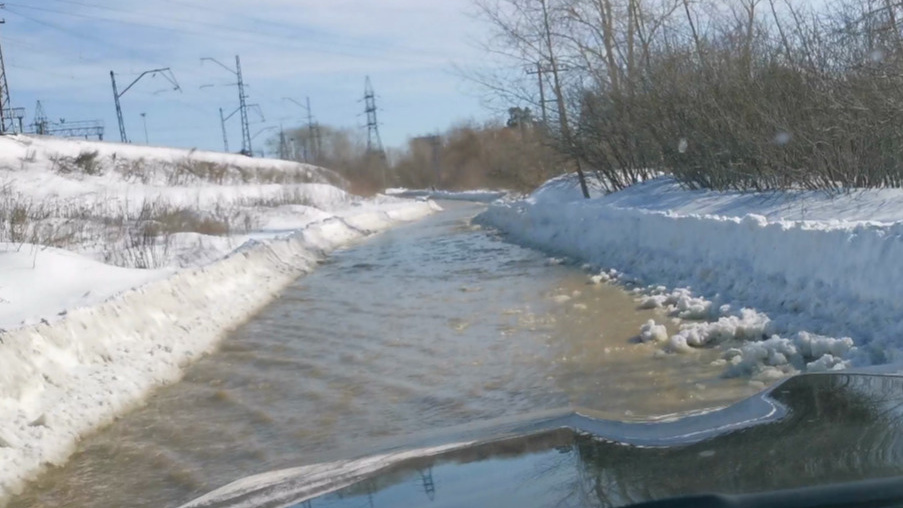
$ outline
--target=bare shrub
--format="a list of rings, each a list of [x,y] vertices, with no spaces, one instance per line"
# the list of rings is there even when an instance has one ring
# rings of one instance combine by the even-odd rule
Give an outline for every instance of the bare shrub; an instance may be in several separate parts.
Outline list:
[[[9,241],[13,243],[25,243],[28,239],[28,233],[31,211],[32,213],[32,205],[21,202],[15,202],[8,211],[8,227]]]
[[[480,10],[496,29],[490,47],[535,68],[537,63],[557,80],[561,74],[567,93],[560,96],[545,127],[560,152],[581,161],[601,175],[616,189],[660,173],[671,173],[686,186],[722,189],[759,190],[793,188],[903,187],[903,132],[897,120],[903,112],[903,3],[846,1],[805,3],[786,0],[729,0],[722,2],[691,0],[533,0],[476,0]],[[530,86],[493,86],[505,100],[530,101],[540,110],[537,96],[522,91],[536,88],[535,80]],[[553,73],[564,66],[567,72]]]
[[[0,191],[0,241],[19,245],[30,244],[42,246],[67,247],[80,244],[93,235],[86,228],[87,221],[79,217],[87,214],[89,210],[61,201],[37,201],[13,192],[5,185]]]
[[[155,269],[164,267],[168,264],[171,245],[171,236],[160,237],[140,228],[134,228],[127,231],[126,237],[120,243],[106,244],[103,253],[104,262],[118,266],[143,269]]]
[[[102,175],[104,171],[103,165],[99,159],[97,151],[84,151],[75,157],[57,156],[51,157],[52,166],[52,170],[60,174],[68,175],[69,174],[82,174],[94,176]]]
[[[237,168],[240,178],[242,182],[247,184],[253,182],[255,177],[254,171],[250,168],[243,166],[238,166]]]
[[[242,206],[249,207],[261,207],[272,208],[289,205],[294,205],[315,206],[315,204],[307,194],[297,187],[282,188],[280,195],[266,198],[266,197],[247,199],[241,201]]]
[[[149,184],[154,180],[156,171],[152,165],[148,164],[144,157],[136,159],[124,159],[114,160],[114,170],[121,175],[128,182],[139,182],[145,184]]]
[[[215,236],[229,235],[231,231],[228,218],[218,214],[207,213],[187,207],[172,207],[151,203],[145,203],[137,219],[137,225],[143,235],[162,236],[185,232],[191,232]]]
[[[100,175],[103,171],[102,165],[98,159],[98,151],[83,151],[73,160],[73,164],[81,170],[84,174],[93,175]]]
[[[172,165],[168,175],[168,184],[173,185],[180,185],[193,182],[208,182],[218,184],[224,184],[229,173],[229,166],[225,164],[194,159],[186,157],[177,161]]]

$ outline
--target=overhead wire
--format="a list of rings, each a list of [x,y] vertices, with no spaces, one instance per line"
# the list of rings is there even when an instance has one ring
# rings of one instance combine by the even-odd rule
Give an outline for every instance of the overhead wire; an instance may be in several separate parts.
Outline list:
[[[115,50],[110,46],[109,41],[78,31],[26,14],[19,12],[15,9],[9,9],[8,3],[4,11],[33,23],[67,34],[68,36],[90,42],[102,49],[108,54],[114,54],[114,51],[124,52],[130,56],[145,59],[149,55],[139,55],[129,48],[124,48],[120,47]]]
[[[277,35],[271,29],[265,32],[244,26],[236,26],[195,19],[187,19],[176,16],[140,13],[124,9],[77,0],[50,0],[61,4],[83,7],[89,11],[73,12],[69,10],[24,4],[14,0],[6,3],[6,11],[27,21],[88,42],[103,49],[106,54],[126,54],[136,60],[161,64],[151,52],[139,51],[133,46],[123,44],[111,49],[110,42],[85,31],[75,29],[49,21],[42,14],[66,16],[98,22],[138,27],[205,39],[218,38],[264,46],[271,46],[287,49],[297,48],[312,53],[344,56],[390,62],[398,62],[414,64],[428,63],[416,56],[432,59],[431,66],[443,55],[414,48],[406,48],[393,44],[388,45],[362,40],[350,42],[327,32],[316,33],[319,40]],[[279,31],[310,32],[311,28],[246,16],[242,17],[255,23],[279,27]],[[65,76],[59,73],[14,64],[13,67],[68,79],[76,79],[74,75]],[[173,102],[206,115],[211,112],[183,99],[172,97]],[[200,71],[199,66],[191,68],[177,68],[178,73],[198,77],[202,74],[209,80],[209,72]],[[203,7],[176,0],[162,0],[169,3],[209,12],[209,6]],[[141,16],[142,22],[130,18],[135,16]],[[104,11],[114,15],[106,15],[93,11]],[[29,42],[32,50],[40,49]],[[210,28],[209,32],[195,28]],[[387,50],[401,53],[386,54]]]
[[[284,28],[292,31],[291,35],[296,35],[299,31],[316,32],[315,36],[319,38],[328,37],[330,45],[339,45],[354,49],[377,49],[389,51],[403,51],[409,54],[417,54],[429,57],[439,57],[443,56],[418,47],[402,46],[395,44],[386,44],[371,40],[357,44],[349,43],[346,36],[334,34],[308,26],[300,26],[277,20],[260,18],[246,12],[239,13],[226,13],[231,16],[252,21],[261,25],[265,25],[268,29],[275,26]],[[168,3],[196,9],[203,12],[209,12],[209,5],[203,6],[180,0],[161,0]],[[54,0],[72,2],[77,0]],[[230,31],[235,28],[229,27]]]
[[[10,12],[16,12],[8,7],[69,16],[103,22],[129,25],[207,38],[215,35],[232,41],[237,40],[256,44],[276,46],[282,48],[290,46],[312,52],[354,57],[363,57],[380,60],[410,63],[416,61],[407,57],[372,53],[373,49],[398,50],[410,55],[420,55],[425,57],[436,58],[441,55],[411,48],[404,48],[381,46],[369,42],[356,44],[332,38],[327,44],[312,44],[296,37],[280,36],[239,26],[224,25],[199,20],[157,15],[148,16],[142,13],[142,18],[159,20],[209,28],[220,31],[219,35],[187,28],[122,19],[118,19],[80,12],[74,12],[7,1],[5,4]],[[133,16],[138,14],[130,11],[68,0],[66,2],[120,13]],[[51,26],[46,22],[40,21],[17,12],[19,16],[27,17],[36,22]],[[310,30],[307,28],[284,25],[299,31]],[[71,30],[56,26],[52,27],[72,34]],[[271,25],[274,23],[259,21]],[[341,47],[348,49],[342,52]]]
[[[329,44],[340,45],[353,49],[366,49],[399,50],[404,51],[410,54],[418,54],[426,56],[439,56],[434,53],[426,51],[420,48],[404,47],[396,45],[388,45],[369,40],[364,43],[356,44],[352,44],[348,42],[346,37],[339,36],[322,30],[317,30],[309,26],[300,26],[287,23],[277,20],[259,18],[244,12],[240,13],[229,13],[230,15],[255,22],[270,28],[274,26],[281,27],[293,31],[292,35],[300,31],[316,32],[316,37],[330,37]],[[201,6],[188,2],[177,0],[162,0],[162,1],[195,9],[205,12],[209,12],[209,6]],[[71,2],[76,0],[54,0],[61,1]],[[231,27],[227,27],[231,30],[237,28]],[[260,33],[255,31],[249,33]]]

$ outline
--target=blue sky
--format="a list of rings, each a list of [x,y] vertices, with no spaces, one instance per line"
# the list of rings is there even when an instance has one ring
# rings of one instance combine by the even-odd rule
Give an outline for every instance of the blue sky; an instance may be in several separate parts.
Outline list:
[[[303,102],[308,95],[317,121],[340,127],[364,126],[362,97],[365,76],[369,75],[376,90],[381,134],[386,146],[401,146],[408,137],[441,130],[460,120],[489,118],[494,114],[481,106],[479,87],[459,77],[454,67],[484,66],[486,55],[476,48],[485,28],[466,13],[472,8],[467,0],[8,0],[0,33],[13,105],[27,108],[30,123],[38,99],[52,120],[104,120],[107,140],[119,141],[109,73],[113,69],[121,89],[145,70],[170,66],[183,91],[176,93],[163,77],[145,77],[121,98],[127,132],[133,143],[145,142],[141,113],[146,113],[150,144],[220,150],[223,146],[217,108],[230,112],[238,106],[233,75],[200,57],[212,57],[231,66],[239,53],[251,103],[260,104],[266,122],[251,114],[255,151],[281,122],[287,127],[300,124],[304,111],[284,96]],[[228,124],[230,150],[241,148],[238,114]]]

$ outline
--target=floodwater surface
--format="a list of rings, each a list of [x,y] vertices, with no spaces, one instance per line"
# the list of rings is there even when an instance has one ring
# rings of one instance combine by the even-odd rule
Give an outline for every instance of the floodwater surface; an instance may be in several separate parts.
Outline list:
[[[703,351],[686,355],[655,355],[655,347],[630,341],[648,318],[675,327],[661,311],[639,310],[631,295],[616,286],[588,284],[588,274],[575,267],[550,262],[546,255],[505,242],[497,233],[469,225],[483,205],[445,203],[446,211],[419,222],[402,226],[335,254],[313,273],[298,280],[258,316],[225,338],[219,350],[192,365],[181,382],[157,391],[145,404],[82,441],[68,465],[48,471],[12,503],[12,507],[94,506],[175,507],[202,493],[251,474],[293,466],[361,456],[414,435],[430,434],[451,426],[557,408],[582,407],[614,419],[630,419],[730,404],[754,391],[744,381],[721,379],[722,368],[709,365],[716,353]]]

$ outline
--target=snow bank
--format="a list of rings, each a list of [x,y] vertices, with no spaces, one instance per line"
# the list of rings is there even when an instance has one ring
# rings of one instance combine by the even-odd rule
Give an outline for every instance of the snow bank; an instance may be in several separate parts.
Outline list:
[[[671,180],[663,177],[616,193],[587,200],[575,200],[561,188],[575,185],[571,177],[550,182],[523,201],[493,204],[476,221],[501,229],[515,241],[601,266],[616,267],[636,280],[679,289],[669,292],[658,286],[645,287],[639,303],[643,307],[667,307],[675,317],[705,322],[685,322],[681,331],[666,342],[667,350],[678,351],[693,347],[723,346],[729,373],[775,374],[771,366],[781,371],[836,369],[852,364],[879,363],[898,359],[903,341],[902,301],[898,298],[903,275],[903,190],[857,191],[834,196],[811,192],[757,194],[683,190]],[[643,339],[661,338],[657,330],[647,326]]]
[[[132,289],[97,305],[69,310],[55,322],[44,322],[0,334],[0,499],[14,493],[46,464],[60,464],[66,460],[80,436],[111,421],[113,417],[140,401],[152,388],[179,379],[183,365],[212,349],[225,332],[241,323],[269,301],[286,285],[312,268],[323,253],[403,220],[411,220],[432,213],[436,206],[428,202],[412,202],[380,209],[362,209],[357,213],[318,221],[284,239],[249,242],[224,259],[202,267],[178,271],[169,277]]]
[[[79,438],[141,401],[153,388],[179,379],[183,366],[213,348],[224,333],[248,319],[294,279],[312,269],[325,252],[403,221],[418,219],[439,209],[433,202],[384,197],[364,200],[326,182],[341,180],[326,169],[291,162],[249,158],[238,155],[26,136],[0,136],[0,214],[7,237],[21,239],[0,244],[0,503],[48,464],[64,463]],[[163,234],[149,228],[149,242],[132,245],[134,214],[143,214],[159,202],[187,208],[179,218],[217,208],[240,211],[252,226],[239,233],[201,234],[201,230],[177,229]],[[64,249],[30,244],[20,238],[38,238],[24,233],[58,225],[69,226]],[[128,262],[136,256],[157,256],[159,269],[142,269]],[[14,214],[16,209],[35,212],[19,221]]]

